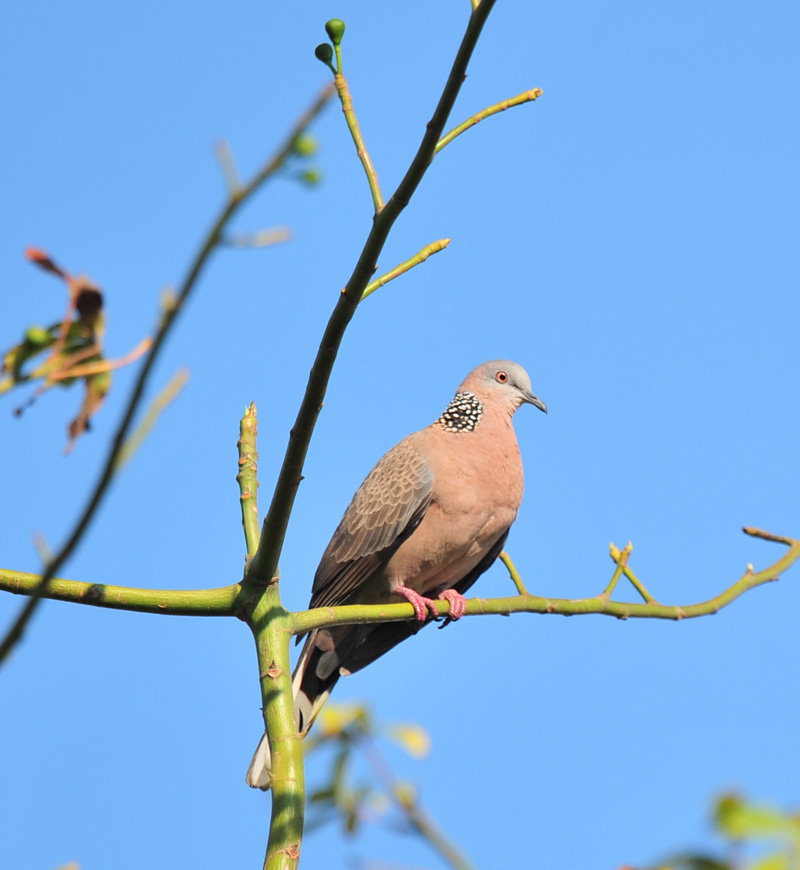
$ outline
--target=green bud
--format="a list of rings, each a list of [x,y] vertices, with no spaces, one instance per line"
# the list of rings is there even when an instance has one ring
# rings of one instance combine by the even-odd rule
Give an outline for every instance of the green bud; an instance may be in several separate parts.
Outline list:
[[[318,169],[307,169],[299,175],[301,182],[309,186],[316,186],[322,181],[322,172]]]
[[[29,345],[40,346],[47,344],[50,340],[50,333],[44,328],[40,326],[32,326],[25,332],[25,340]]]
[[[330,39],[334,46],[338,46],[341,42],[345,31],[345,23],[340,19],[331,19],[326,23],[325,28]]]
[[[333,50],[330,44],[326,43],[320,43],[315,50],[315,57],[322,62],[328,65],[332,64],[333,56]]]
[[[318,151],[318,144],[317,140],[313,135],[306,133],[301,133],[295,140],[293,147],[294,153],[305,158],[313,155]]]

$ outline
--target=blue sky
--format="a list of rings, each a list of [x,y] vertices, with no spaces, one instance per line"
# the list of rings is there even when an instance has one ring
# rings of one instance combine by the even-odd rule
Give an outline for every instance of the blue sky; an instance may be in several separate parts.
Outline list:
[[[764,568],[781,550],[740,534],[742,524],[800,536],[798,224],[798,7],[796,3],[538,3],[498,0],[451,121],[533,86],[545,89],[543,99],[480,124],[441,153],[384,249],[381,268],[390,268],[436,238],[452,237],[448,250],[372,296],[358,312],[345,341],[313,442],[282,562],[284,602],[305,608],[316,564],[354,489],[382,452],[438,415],[467,371],[484,360],[507,356],[525,365],[550,414],[523,408],[515,420],[526,471],[526,498],[507,545],[532,592],[558,597],[597,595],[612,574],[607,542],[634,542],[632,565],[656,597],[671,604],[704,601],[738,578],[749,562]],[[26,326],[58,319],[64,294],[58,283],[23,261],[24,246],[42,246],[68,269],[88,274],[106,290],[108,355],[121,356],[153,328],[161,289],[178,284],[224,192],[211,144],[227,137],[244,175],[258,166],[328,77],[312,53],[330,16],[347,20],[344,63],[363,131],[386,192],[401,178],[436,102],[466,22],[469,3],[242,3],[27,4],[6,10],[0,38],[3,126],[0,232],[4,284],[0,347],[15,343]],[[420,763],[386,750],[441,825],[479,866],[604,867],[645,864],[678,847],[711,846],[710,800],[726,788],[790,808],[800,801],[800,707],[795,696],[800,568],[777,584],[756,590],[715,617],[681,623],[527,616],[467,620],[442,632],[429,630],[335,689],[337,700],[368,700],[381,720],[421,722],[434,740],[431,758]],[[237,620],[171,619],[47,603],[0,679],[1,852],[8,867],[54,868],[73,859],[83,868],[261,866],[270,800],[242,783],[260,724],[257,673],[250,634]],[[370,195],[339,110],[332,105],[316,125],[324,183],[316,190],[278,179],[236,219],[238,232],[290,225],[293,241],[274,249],[216,254],[159,364],[150,396],[182,365],[191,368],[190,384],[116,483],[80,550],[61,573],[74,579],[158,588],[219,586],[238,580],[244,554],[235,480],[237,423],[246,403],[259,404],[262,509],[266,504],[322,329],[372,220]],[[3,567],[37,571],[36,533],[58,546],[84,502],[133,377],[125,370],[88,436],[64,459],[65,428],[81,399],[75,390],[49,395],[18,420],[9,412],[24,396],[3,397],[0,407]],[[424,845],[376,830],[353,842],[328,829],[307,838],[302,867],[350,866],[357,856],[425,867],[440,866]],[[509,593],[512,586],[497,566],[474,589],[482,597]],[[0,615],[7,623],[22,602],[0,596]]]

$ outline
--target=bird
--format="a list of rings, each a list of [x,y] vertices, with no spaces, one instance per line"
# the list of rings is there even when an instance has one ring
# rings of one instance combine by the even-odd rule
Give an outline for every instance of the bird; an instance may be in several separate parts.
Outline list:
[[[519,509],[523,493],[523,466],[511,417],[522,404],[531,404],[547,414],[547,406],[533,393],[529,376],[522,366],[509,360],[493,360],[479,366],[469,373],[441,415],[432,424],[404,438],[378,461],[356,492],[324,552],[314,578],[309,608],[356,604],[386,604],[405,599],[414,606],[414,620],[378,624],[348,625],[314,629],[308,634],[293,675],[293,690],[298,731],[305,736],[339,678],[361,670],[437,617],[436,600],[449,602],[447,621],[457,621],[466,611],[465,593],[499,556]],[[253,788],[269,788],[269,745],[264,734],[248,770],[247,781]]]

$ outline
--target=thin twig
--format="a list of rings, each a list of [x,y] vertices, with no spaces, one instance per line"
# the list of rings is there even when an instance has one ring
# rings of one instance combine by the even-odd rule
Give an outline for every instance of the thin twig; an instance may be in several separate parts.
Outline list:
[[[426,260],[431,256],[443,250],[448,246],[451,240],[450,238],[446,238],[431,243],[423,248],[415,255],[388,272],[371,282],[365,289],[361,298],[362,301],[369,296],[373,292]]]
[[[152,346],[152,338],[146,337],[134,348],[127,354],[115,360],[104,360],[96,362],[72,365],[46,374],[47,380],[55,382],[68,379],[84,377],[119,369],[129,365],[144,354]]]
[[[358,121],[356,117],[348,84],[344,76],[339,71],[334,78],[334,83],[340,100],[347,125],[353,139],[357,153],[366,174],[373,200],[375,213],[377,214],[385,207],[376,171],[372,163],[370,156],[363,139]]]
[[[72,374],[72,367],[78,368],[80,363],[88,359],[101,353],[102,348],[97,342],[93,342],[92,344],[75,351],[68,356],[66,360],[61,359],[57,356],[51,355],[35,372],[40,372],[51,380],[55,380],[81,376]],[[67,368],[53,368],[57,361],[67,363]],[[37,377],[41,375],[36,374]]]
[[[437,153],[459,135],[485,119],[515,106],[534,101],[543,94],[543,89],[535,88],[526,91],[512,98],[499,102],[480,111],[450,131],[437,143],[435,151]]]
[[[742,530],[747,535],[772,542],[780,543],[790,547],[794,546],[797,542],[792,539],[784,536],[777,535],[754,527],[743,527]]]
[[[290,228],[286,227],[277,227],[258,231],[251,233],[242,233],[226,236],[222,241],[223,244],[236,248],[260,248],[277,245],[285,242],[291,239],[292,234]]]
[[[184,368],[175,373],[168,383],[155,398],[137,427],[126,440],[119,455],[117,462],[117,472],[126,465],[140,447],[167,406],[176,399],[189,379],[189,370]]]
[[[230,196],[236,196],[241,189],[241,181],[229,143],[226,140],[222,139],[215,143],[214,150],[224,179]]]
[[[506,567],[512,580],[520,595],[524,595],[528,594],[520,575],[508,553],[502,550],[499,557]]]
[[[41,395],[53,386],[57,382],[63,380],[77,378],[87,374],[94,374],[98,372],[91,369],[95,366],[101,366],[100,371],[108,370],[108,361],[79,366],[80,362],[100,353],[101,348],[95,343],[70,355],[67,368],[53,368],[54,360],[50,357],[29,372],[8,378],[0,382],[0,394],[4,394],[17,386],[42,378],[45,382],[38,387],[37,395]]]
[[[610,546],[610,557],[622,568],[622,572],[641,596],[646,603],[658,603],[628,565],[628,558],[632,549],[632,544],[630,541],[624,551],[620,552],[613,543]]]
[[[633,548],[632,542],[630,540],[628,544],[621,553],[613,543],[610,544],[610,554],[616,565],[614,573],[608,585],[604,591],[599,597],[609,599],[623,574],[626,567]]]
[[[415,831],[455,870],[472,870],[473,866],[447,838],[427,813],[423,810],[415,796],[408,794],[396,777],[374,740],[366,735],[360,735],[358,742],[373,772],[387,793]]]

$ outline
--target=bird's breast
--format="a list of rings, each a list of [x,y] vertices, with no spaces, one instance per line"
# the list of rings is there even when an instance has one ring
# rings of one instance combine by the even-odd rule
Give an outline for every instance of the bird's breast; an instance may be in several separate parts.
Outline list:
[[[516,439],[510,426],[500,437],[491,437],[491,432],[477,430],[470,433],[452,433],[445,437],[453,440],[451,450],[437,452],[430,461],[434,478],[432,500],[423,520],[411,536],[404,542],[386,565],[383,578],[392,586],[403,585],[429,595],[455,584],[477,566],[514,521],[521,501],[523,485],[522,465]]]

